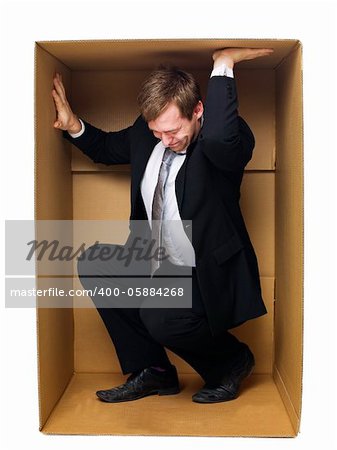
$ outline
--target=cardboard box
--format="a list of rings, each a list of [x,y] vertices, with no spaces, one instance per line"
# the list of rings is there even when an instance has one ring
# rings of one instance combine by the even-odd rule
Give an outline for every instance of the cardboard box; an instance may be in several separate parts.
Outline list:
[[[36,161],[35,220],[127,220],[129,216],[129,168],[125,166],[106,166],[94,164],[78,150],[72,147],[53,126],[55,111],[51,94],[53,74],[57,71],[62,74],[72,108],[79,116],[105,130],[116,130],[131,125],[138,114],[136,97],[141,81],[160,63],[171,62],[193,73],[200,82],[204,96],[212,65],[211,52],[222,47],[271,47],[275,50],[272,56],[238,64],[235,68],[241,114],[247,121],[255,134],[256,144],[253,158],[246,168],[241,191],[241,206],[250,236],[258,257],[264,299],[269,313],[234,330],[235,334],[250,345],[256,357],[256,368],[253,376],[245,382],[240,397],[233,402],[204,405],[193,403],[190,396],[203,385],[202,379],[179,357],[168,351],[171,362],[177,366],[183,390],[179,395],[167,397],[151,396],[136,402],[109,404],[98,401],[95,395],[97,389],[111,387],[124,381],[113,346],[96,310],[92,308],[41,308],[37,309],[39,376],[40,430],[46,434],[218,436],[242,436],[277,437],[296,436],[299,430],[301,411],[302,368],[303,276],[303,129],[302,106],[302,46],[298,40],[257,40],[184,39],[180,40],[133,40],[36,42]]]

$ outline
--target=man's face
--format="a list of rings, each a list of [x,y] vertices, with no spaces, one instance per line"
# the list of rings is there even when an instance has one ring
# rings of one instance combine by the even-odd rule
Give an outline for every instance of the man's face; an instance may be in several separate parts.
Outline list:
[[[179,109],[174,102],[171,102],[165,110],[154,120],[148,122],[149,129],[153,132],[154,136],[161,139],[165,147],[170,147],[173,151],[178,152],[185,150],[196,137],[198,135],[200,128],[200,119],[203,113],[203,105],[200,100],[194,110],[193,115],[191,120],[181,116]]]

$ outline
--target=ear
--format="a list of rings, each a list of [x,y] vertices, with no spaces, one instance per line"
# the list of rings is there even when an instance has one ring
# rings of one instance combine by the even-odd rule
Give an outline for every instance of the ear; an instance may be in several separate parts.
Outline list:
[[[202,116],[204,111],[204,107],[202,101],[199,101],[194,110],[194,114],[195,114],[197,119],[198,119]]]

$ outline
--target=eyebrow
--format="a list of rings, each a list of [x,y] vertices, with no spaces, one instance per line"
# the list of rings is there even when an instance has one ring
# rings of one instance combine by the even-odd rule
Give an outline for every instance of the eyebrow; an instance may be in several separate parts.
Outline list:
[[[177,131],[182,127],[178,127],[178,128],[171,130],[163,131],[164,133],[168,133]],[[149,127],[150,131],[154,132],[158,132],[158,131]]]

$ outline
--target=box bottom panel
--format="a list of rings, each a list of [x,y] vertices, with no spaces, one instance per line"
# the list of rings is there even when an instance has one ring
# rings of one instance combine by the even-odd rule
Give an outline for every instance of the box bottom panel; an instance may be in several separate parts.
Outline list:
[[[276,386],[271,375],[253,375],[243,383],[240,396],[235,401],[212,404],[199,404],[192,402],[191,396],[203,386],[203,381],[197,374],[179,374],[181,389],[180,394],[169,396],[159,396],[155,395],[134,401],[113,404],[101,402],[95,395],[96,390],[110,388],[124,382],[127,377],[114,373],[97,374],[91,373],[75,373],[66,390],[41,431],[47,434],[78,435],[143,435],[166,436],[217,436],[270,437],[293,437],[295,433]]]

